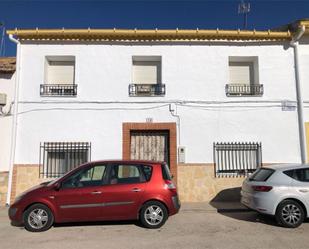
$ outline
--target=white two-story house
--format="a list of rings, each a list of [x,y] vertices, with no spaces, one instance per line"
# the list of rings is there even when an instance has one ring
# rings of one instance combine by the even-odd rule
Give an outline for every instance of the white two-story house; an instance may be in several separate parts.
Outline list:
[[[167,161],[178,185],[180,196],[183,201],[209,201],[224,189],[239,187],[244,176],[263,164],[301,162],[306,160],[306,125],[309,120],[308,70],[309,58],[309,21],[294,22],[294,29],[258,31],[226,30],[163,30],[73,29],[29,30],[18,29],[8,31],[11,40],[17,44],[16,94],[13,109],[12,157],[10,162],[9,191],[7,203],[17,194],[36,183],[62,175],[77,165],[90,160],[117,159],[143,159]]]

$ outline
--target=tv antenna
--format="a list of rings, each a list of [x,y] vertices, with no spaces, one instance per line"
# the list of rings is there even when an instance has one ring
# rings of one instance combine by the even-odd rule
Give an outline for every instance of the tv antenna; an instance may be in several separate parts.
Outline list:
[[[238,14],[243,14],[244,20],[243,25],[243,29],[247,29],[247,24],[248,24],[247,20],[248,14],[250,11],[250,3],[245,3],[243,0],[239,3],[238,8]]]
[[[0,42],[0,57],[3,56],[4,56],[5,52],[5,29],[4,22],[0,22],[0,32],[2,28],[2,34],[0,34],[1,41]]]

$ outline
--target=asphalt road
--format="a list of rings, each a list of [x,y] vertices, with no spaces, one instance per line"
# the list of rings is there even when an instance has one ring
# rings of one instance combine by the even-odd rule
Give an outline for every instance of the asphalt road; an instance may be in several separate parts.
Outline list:
[[[6,214],[6,209],[0,209],[0,248],[7,249],[34,249],[38,248],[43,249],[73,249],[98,248],[103,249],[141,248],[145,249],[166,248],[185,249],[210,248],[220,248],[224,249],[233,248],[261,248],[265,249],[288,248],[305,249],[309,248],[309,222],[307,222],[297,229],[289,229],[278,227],[273,219],[259,215],[253,212],[236,212],[218,213],[214,210],[202,208],[190,208],[190,204],[177,215],[170,217],[166,224],[161,229],[155,230],[144,229],[133,222],[94,223],[72,224],[58,225],[43,233],[31,233],[19,227],[11,226]]]

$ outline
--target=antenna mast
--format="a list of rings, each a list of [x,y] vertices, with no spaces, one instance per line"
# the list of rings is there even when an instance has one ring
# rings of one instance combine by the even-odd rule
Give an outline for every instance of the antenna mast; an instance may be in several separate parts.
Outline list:
[[[2,27],[2,35],[0,34],[1,39],[0,46],[0,57],[3,56],[4,56],[5,50],[5,27],[3,22],[0,22],[0,31]]]
[[[245,3],[244,0],[243,0],[239,3],[238,8],[238,14],[243,14],[244,19],[243,28],[243,29],[247,29],[247,24],[248,24],[247,20],[248,14],[250,11],[250,3]]]

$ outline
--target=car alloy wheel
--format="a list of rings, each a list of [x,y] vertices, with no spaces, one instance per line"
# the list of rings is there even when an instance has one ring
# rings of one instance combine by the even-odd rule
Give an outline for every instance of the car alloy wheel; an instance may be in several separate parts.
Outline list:
[[[140,219],[143,225],[148,228],[158,228],[162,226],[164,224],[168,217],[168,213],[166,207],[161,203],[157,201],[150,201],[145,204],[142,208],[140,214]]]
[[[53,214],[52,213],[50,209],[46,206],[42,204],[34,204],[24,212],[24,221],[25,227],[28,231],[35,232],[39,232],[48,230],[52,225],[54,220]]]
[[[295,228],[299,226],[303,222],[304,218],[304,212],[302,207],[296,202],[292,200],[287,200],[282,202],[281,202],[278,207],[276,215],[277,221],[285,227],[291,228]]]

